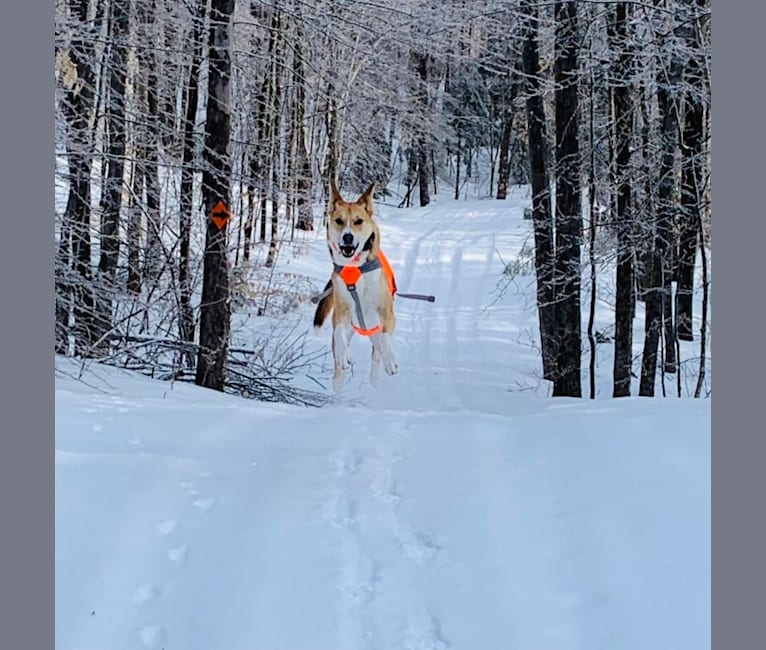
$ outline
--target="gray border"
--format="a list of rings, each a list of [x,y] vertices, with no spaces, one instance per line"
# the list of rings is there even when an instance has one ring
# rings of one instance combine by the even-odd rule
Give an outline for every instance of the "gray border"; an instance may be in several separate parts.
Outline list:
[[[760,408],[763,403],[763,345],[764,313],[761,263],[764,257],[763,156],[763,111],[764,101],[762,51],[765,8],[760,2],[728,7],[718,2],[713,13],[713,86],[714,146],[713,167],[715,171],[712,198],[714,214],[716,277],[715,308],[717,330],[712,427],[712,456],[713,460],[712,531],[712,639],[714,648],[756,648],[764,645],[763,634],[766,532],[763,503],[766,442]]]
[[[3,303],[0,340],[3,380],[0,395],[0,513],[2,517],[0,555],[0,648],[54,648],[54,467],[52,461],[54,422],[53,377],[53,110],[53,23],[52,3],[20,3],[4,6],[0,62],[3,82],[2,133],[3,170],[1,176],[4,233],[0,240],[0,293]]]
[[[4,434],[0,451],[0,510],[3,514],[2,551],[0,555],[3,595],[0,610],[0,646],[18,648],[54,648],[53,575],[53,467],[51,461],[54,421],[52,354],[53,313],[52,274],[52,7],[44,3],[17,3],[2,24],[2,70],[7,94],[3,103],[3,150],[6,163],[2,178],[6,235],[2,239],[0,290],[4,299],[2,357],[6,378],[0,398]],[[765,21],[756,19],[766,8],[751,2],[746,12],[715,10],[713,23],[714,45],[715,188],[712,206],[719,216],[715,242],[716,285],[725,289],[716,293],[716,322],[722,335],[717,341],[715,407],[713,411],[713,647],[759,647],[766,565],[763,552],[766,542],[761,494],[766,493],[762,481],[766,445],[757,412],[747,413],[759,400],[763,306],[758,300],[762,292],[750,274],[762,252],[764,213],[754,194],[763,187],[760,131],[753,128],[762,118],[764,102],[759,50]],[[740,349],[724,352],[729,339]]]

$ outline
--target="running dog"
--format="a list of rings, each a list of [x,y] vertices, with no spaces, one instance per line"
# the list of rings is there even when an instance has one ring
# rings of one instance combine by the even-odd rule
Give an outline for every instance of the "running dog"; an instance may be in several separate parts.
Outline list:
[[[334,268],[332,275],[317,306],[314,318],[314,327],[320,328],[331,311],[333,327],[332,348],[334,360],[333,386],[337,392],[341,387],[344,373],[350,366],[349,343],[354,332],[370,338],[372,345],[370,380],[373,386],[378,386],[380,361],[388,375],[394,375],[399,371],[392,348],[391,335],[395,328],[394,299],[396,288],[394,273],[380,247],[380,231],[373,217],[373,198],[374,182],[355,202],[344,201],[334,181],[331,183],[328,210],[327,241]]]

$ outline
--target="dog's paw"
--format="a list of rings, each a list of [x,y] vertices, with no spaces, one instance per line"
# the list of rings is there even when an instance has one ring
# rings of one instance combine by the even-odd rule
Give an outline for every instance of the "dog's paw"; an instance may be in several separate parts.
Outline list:
[[[337,351],[335,361],[335,366],[343,371],[348,370],[351,366],[351,357],[348,349],[344,348]]]
[[[384,369],[388,375],[393,375],[397,374],[398,370],[398,365],[394,359],[387,359],[384,364]]]

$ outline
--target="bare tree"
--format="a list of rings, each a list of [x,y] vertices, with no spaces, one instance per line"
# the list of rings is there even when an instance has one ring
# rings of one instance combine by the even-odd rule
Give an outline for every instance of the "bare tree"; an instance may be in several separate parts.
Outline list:
[[[522,61],[522,69],[526,79],[526,114],[532,194],[532,208],[535,245],[535,263],[537,286],[537,303],[541,341],[543,377],[548,380],[554,380],[556,364],[555,313],[554,259],[553,220],[551,206],[550,187],[546,163],[546,119],[540,83],[540,67],[538,49],[538,10],[530,0],[522,0],[521,9],[524,21],[524,37]]]
[[[554,71],[556,83],[555,97],[556,115],[556,153],[555,270],[556,366],[554,378],[553,396],[581,397],[581,351],[580,258],[582,243],[582,228],[580,176],[578,73],[578,38],[577,2],[558,0],[555,5],[555,50]]]
[[[230,38],[231,20],[234,8],[234,0],[210,0],[208,96],[205,129],[205,168],[203,174],[203,203],[207,220],[200,325],[199,349],[196,378],[197,385],[223,391],[226,378],[226,364],[230,327],[230,306],[228,292],[227,227],[230,200],[230,171],[231,163],[228,149],[230,134],[231,107],[230,102]]]
[[[630,151],[633,128],[633,115],[631,91],[631,69],[632,61],[630,23],[631,14],[629,2],[621,2],[616,5],[613,20],[612,46],[617,52],[617,61],[613,75],[612,101],[615,141],[614,175],[615,176],[617,249],[615,323],[613,378],[613,397],[629,396],[631,387],[633,344],[634,286],[632,227],[630,211],[631,199]]]

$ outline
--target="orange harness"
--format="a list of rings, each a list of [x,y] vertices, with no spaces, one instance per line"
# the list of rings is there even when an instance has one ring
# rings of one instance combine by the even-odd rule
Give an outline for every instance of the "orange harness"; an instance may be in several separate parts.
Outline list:
[[[359,321],[359,326],[352,324],[352,328],[359,334],[365,336],[371,336],[381,331],[381,324],[371,328],[367,328],[365,322],[361,305],[356,289],[356,285],[364,273],[381,268],[387,280],[389,288],[393,298],[397,290],[394,274],[389,262],[381,250],[378,255],[374,260],[366,262],[360,266],[344,266],[334,265],[334,268],[346,285],[355,304],[356,314]]]

